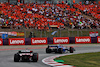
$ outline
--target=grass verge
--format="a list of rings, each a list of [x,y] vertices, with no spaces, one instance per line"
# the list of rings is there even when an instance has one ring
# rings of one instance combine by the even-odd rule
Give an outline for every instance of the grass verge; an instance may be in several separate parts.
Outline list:
[[[82,54],[70,55],[65,56],[54,59],[57,60],[63,60],[64,62],[62,63],[66,64],[73,65],[77,67],[100,67],[100,52],[95,52],[97,53],[86,53]]]

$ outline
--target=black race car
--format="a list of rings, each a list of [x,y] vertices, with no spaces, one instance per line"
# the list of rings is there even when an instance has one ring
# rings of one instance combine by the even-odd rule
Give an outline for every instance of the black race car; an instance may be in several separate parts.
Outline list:
[[[37,62],[38,60],[38,53],[33,53],[33,51],[29,50],[20,50],[22,51],[18,51],[15,55],[14,53],[14,62],[25,61],[30,61]]]

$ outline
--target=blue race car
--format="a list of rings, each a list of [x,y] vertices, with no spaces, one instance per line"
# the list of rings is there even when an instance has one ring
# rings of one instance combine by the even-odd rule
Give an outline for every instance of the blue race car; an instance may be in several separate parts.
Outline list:
[[[65,53],[67,51],[68,53],[68,50],[71,54],[72,53],[76,50],[72,47],[69,47],[69,50],[68,48],[61,45],[48,45],[48,47],[46,49],[46,53],[52,53],[50,52],[61,53]]]

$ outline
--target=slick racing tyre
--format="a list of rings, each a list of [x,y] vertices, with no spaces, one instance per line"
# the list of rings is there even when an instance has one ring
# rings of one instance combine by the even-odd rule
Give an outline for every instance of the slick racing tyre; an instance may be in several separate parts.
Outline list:
[[[56,54],[57,52],[58,54],[57,49],[54,50]]]
[[[46,53],[51,53],[51,49],[47,48],[46,49]]]
[[[73,53],[74,52],[74,48],[72,47],[69,48],[70,53]]]
[[[63,49],[61,48],[59,48],[58,51],[59,53],[63,53]]]
[[[14,57],[14,62],[19,62],[20,58],[19,54],[15,54]]]
[[[32,57],[33,62],[37,62],[38,60],[38,53],[34,53]]]

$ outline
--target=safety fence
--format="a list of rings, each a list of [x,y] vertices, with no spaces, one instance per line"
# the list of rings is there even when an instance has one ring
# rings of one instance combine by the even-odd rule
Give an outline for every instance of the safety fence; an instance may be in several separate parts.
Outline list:
[[[91,33],[92,31],[91,35],[93,35],[93,37],[96,37],[96,35],[95,33],[98,32],[98,35],[97,36],[100,36],[100,30],[96,29],[60,29],[62,30],[56,29],[48,30],[44,30],[30,29],[0,29],[0,38],[2,38],[2,34],[8,34],[8,35],[7,39],[12,38],[33,38],[36,37],[34,38],[48,37],[46,38],[53,37],[74,37],[78,36],[76,37],[85,36],[90,36],[90,31]],[[7,32],[4,32],[5,31]]]
[[[70,44],[73,43],[78,44],[82,43],[80,44],[85,43],[100,43],[100,36],[96,37],[84,36],[86,37],[58,37],[44,38],[45,37],[41,38],[16,38],[2,39],[1,37],[0,41],[0,45],[41,45],[54,44]]]

